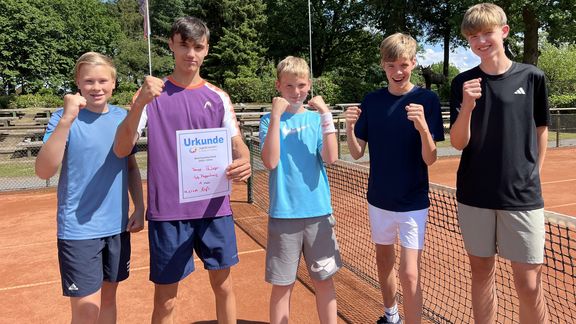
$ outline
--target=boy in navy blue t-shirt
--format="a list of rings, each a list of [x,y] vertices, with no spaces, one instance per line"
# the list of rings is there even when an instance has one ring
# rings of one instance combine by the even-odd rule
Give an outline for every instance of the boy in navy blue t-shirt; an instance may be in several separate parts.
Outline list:
[[[380,45],[381,65],[387,76],[388,87],[377,90],[366,95],[360,107],[349,107],[345,113],[347,128],[347,140],[351,156],[356,160],[364,155],[366,144],[369,143],[370,161],[370,171],[367,196],[372,235],[376,248],[376,258],[385,312],[376,323],[401,323],[395,298],[396,293],[395,250],[394,246],[399,232],[402,249],[400,261],[400,279],[403,289],[405,317],[408,323],[420,322],[422,311],[422,295],[419,276],[419,264],[424,242],[425,230],[429,204],[428,193],[428,167],[438,159],[435,142],[444,140],[443,126],[439,99],[436,94],[411,83],[410,76],[416,65],[416,41],[408,35],[397,33],[386,38]]]

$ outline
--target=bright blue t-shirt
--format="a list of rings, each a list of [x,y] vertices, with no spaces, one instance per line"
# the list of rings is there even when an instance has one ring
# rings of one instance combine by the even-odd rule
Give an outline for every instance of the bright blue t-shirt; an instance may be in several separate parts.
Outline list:
[[[127,224],[129,203],[127,187],[127,158],[118,158],[113,151],[113,145],[117,127],[124,119],[127,114],[126,110],[109,104],[109,111],[102,114],[92,112],[87,109],[81,109],[76,119],[71,126],[62,163],[58,186],[57,233],[59,239],[78,240],[106,237],[124,232]],[[63,108],[52,113],[43,141],[46,142],[51,135],[62,116]]]
[[[383,88],[366,95],[361,105],[361,114],[355,126],[355,134],[357,138],[367,142],[370,159],[370,170],[367,197],[369,203],[376,207],[390,211],[403,212],[423,209],[429,207],[428,191],[429,187],[427,166],[422,158],[422,145],[420,136],[412,121],[408,120],[405,107],[410,103],[419,104],[424,107],[425,116],[432,138],[436,141],[444,141],[444,135],[440,103],[437,96],[434,92],[415,86],[412,90],[401,96],[392,95],[387,88]]]
[[[326,172],[321,155],[323,140],[319,114],[314,112],[307,111],[295,114],[286,112],[281,116],[280,127],[280,157],[277,167],[270,171],[269,182],[269,196],[270,200],[269,215],[274,218],[306,218],[326,215],[332,213],[328,180]],[[261,118],[259,132],[261,147],[263,146],[270,122],[270,113]]]

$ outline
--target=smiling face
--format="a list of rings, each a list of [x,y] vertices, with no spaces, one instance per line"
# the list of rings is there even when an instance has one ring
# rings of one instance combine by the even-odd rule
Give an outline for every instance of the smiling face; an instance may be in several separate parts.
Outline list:
[[[110,66],[101,64],[82,64],[79,68],[76,78],[76,82],[80,92],[87,102],[87,109],[98,111],[106,111],[108,101],[112,94],[115,87],[115,79],[113,76],[113,70]]]
[[[483,62],[487,59],[498,57],[504,55],[504,39],[508,36],[509,30],[508,24],[501,27],[491,27],[475,33],[468,34],[466,37],[469,43],[471,49]]]
[[[276,81],[276,89],[280,92],[281,96],[289,102],[291,106],[299,108],[303,103],[306,99],[309,91],[311,87],[310,79],[306,76],[300,76],[296,74],[288,73],[282,73],[279,80]]]
[[[175,71],[187,74],[196,74],[199,70],[208,52],[209,45],[206,37],[203,37],[200,41],[196,42],[191,39],[184,41],[180,34],[176,34],[171,38],[169,40],[169,46],[174,55],[175,65]]]
[[[405,58],[399,58],[392,62],[381,61],[381,66],[385,72],[388,82],[388,88],[391,94],[400,95],[405,93],[411,90],[413,86],[410,80],[411,74],[416,65],[416,59],[414,58],[411,59],[403,57]]]

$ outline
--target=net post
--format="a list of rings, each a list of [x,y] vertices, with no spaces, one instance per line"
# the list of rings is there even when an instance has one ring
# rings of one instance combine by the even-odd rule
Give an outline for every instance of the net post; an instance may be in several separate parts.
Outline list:
[[[556,148],[560,147],[560,124],[561,120],[560,116],[560,112],[558,111],[556,115],[556,119],[557,123],[556,124]]]
[[[253,177],[252,175],[248,178],[247,183],[247,202],[251,204],[252,202],[253,204]],[[253,142],[254,142],[251,138],[247,137],[246,140],[248,142],[248,146],[250,154],[250,163],[252,171],[253,173],[254,171],[254,162],[253,157],[254,153],[253,148]]]

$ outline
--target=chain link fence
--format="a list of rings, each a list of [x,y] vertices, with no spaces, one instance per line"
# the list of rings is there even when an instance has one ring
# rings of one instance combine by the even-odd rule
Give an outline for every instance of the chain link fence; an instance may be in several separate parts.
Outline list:
[[[36,177],[34,169],[35,159],[42,145],[42,140],[51,110],[45,109],[33,109],[14,110],[4,109],[0,110],[0,191],[26,190],[53,187],[57,185],[59,172],[51,179],[43,180]],[[576,146],[576,108],[561,108],[552,110],[552,122],[549,135],[549,147]],[[236,113],[242,130],[246,136],[257,136],[259,117],[266,112],[266,107],[259,107],[257,111],[252,112],[244,110]],[[339,156],[343,159],[347,159],[346,131],[343,111],[350,104],[340,104],[333,107],[334,116],[339,140]],[[143,179],[146,179],[147,159],[147,138],[143,137],[138,141],[136,157],[140,167]],[[438,144],[440,155],[452,155],[460,153],[451,147],[448,137],[445,142]],[[444,115],[446,134],[449,130],[448,115],[445,110]]]

